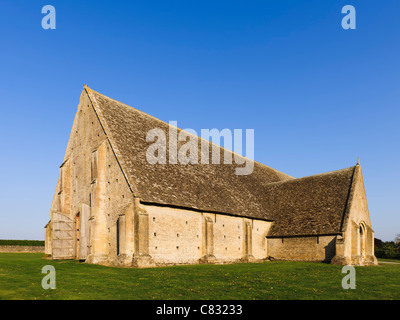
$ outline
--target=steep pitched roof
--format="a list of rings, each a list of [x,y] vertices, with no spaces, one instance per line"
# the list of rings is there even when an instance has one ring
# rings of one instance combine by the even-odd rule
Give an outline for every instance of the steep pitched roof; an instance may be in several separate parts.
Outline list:
[[[288,180],[293,178],[283,173],[259,163],[254,162],[254,170],[252,174],[239,176],[235,174],[236,165],[218,164],[198,164],[194,165],[170,164],[150,164],[146,159],[146,151],[150,144],[146,139],[147,131],[158,127],[167,133],[170,125],[143,112],[107,97],[89,88],[84,87],[90,99],[115,153],[129,184],[135,195],[145,202],[186,207],[201,210],[264,219],[269,219],[265,209],[266,205],[263,200],[264,191],[263,184]],[[220,148],[221,160],[224,149]],[[210,160],[212,150],[210,145]]]
[[[341,226],[347,207],[354,174],[357,166],[345,169],[277,183],[272,183],[265,186],[265,196],[269,205],[269,213],[273,216],[275,221],[268,235],[272,237],[300,235],[337,234],[341,232]]]
[[[146,161],[146,151],[150,144],[146,139],[147,131],[158,127],[167,133],[170,125],[141,111],[105,96],[85,86],[85,90],[102,125],[129,184],[135,196],[141,198],[141,202],[190,208],[204,211],[225,213],[234,215],[275,221],[268,236],[313,235],[339,233],[348,198],[354,167],[328,173],[297,179],[259,163],[254,162],[254,171],[249,175],[235,175],[236,165],[218,164],[158,164],[152,165]],[[220,148],[221,160],[225,149]],[[210,145],[210,160],[212,149]]]

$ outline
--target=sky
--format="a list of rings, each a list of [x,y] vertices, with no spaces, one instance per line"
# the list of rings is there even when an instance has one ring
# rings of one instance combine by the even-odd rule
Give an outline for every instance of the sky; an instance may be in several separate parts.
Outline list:
[[[399,126],[400,58],[400,1],[343,0],[183,1],[64,1],[0,0],[0,90],[1,104],[0,131],[1,138],[0,239],[44,239],[44,226],[48,222],[50,207],[81,91],[84,85],[166,121],[177,121],[180,128],[203,129],[255,129],[255,160],[295,177],[301,177],[354,166],[359,158],[362,167],[372,225],[377,238],[391,242],[400,231],[400,131]],[[56,8],[56,29],[42,29],[42,8],[47,4]],[[351,4],[356,10],[356,29],[342,29],[342,7]]]

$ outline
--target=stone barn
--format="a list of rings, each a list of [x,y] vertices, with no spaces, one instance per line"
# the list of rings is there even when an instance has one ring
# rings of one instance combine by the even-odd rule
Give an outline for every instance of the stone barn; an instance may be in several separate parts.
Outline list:
[[[75,259],[89,263],[131,267],[143,267],[179,264],[251,262],[272,259],[329,262],[338,264],[367,265],[377,264],[374,254],[374,236],[369,215],[360,163],[353,167],[302,178],[295,178],[254,161],[252,174],[237,176],[234,164],[150,163],[145,156],[150,144],[146,134],[153,129],[171,130],[171,125],[131,107],[103,95],[84,86],[71,131],[50,211],[50,220],[45,227],[45,253],[55,259]],[[211,151],[216,145],[199,138],[200,144],[208,144]],[[216,148],[221,155],[232,153],[221,147]]]

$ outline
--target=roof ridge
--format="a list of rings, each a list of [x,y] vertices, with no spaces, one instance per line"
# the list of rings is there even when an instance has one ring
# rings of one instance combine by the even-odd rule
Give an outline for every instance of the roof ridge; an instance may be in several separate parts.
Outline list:
[[[356,168],[356,166],[351,166],[353,167],[348,167],[343,169],[335,170],[327,172],[317,174],[313,175],[306,176],[298,178],[294,178],[292,179],[274,182],[268,183],[263,186],[265,186],[274,185],[283,183],[287,183],[291,182],[300,181],[311,178],[316,177],[328,175],[335,173],[337,173]]]

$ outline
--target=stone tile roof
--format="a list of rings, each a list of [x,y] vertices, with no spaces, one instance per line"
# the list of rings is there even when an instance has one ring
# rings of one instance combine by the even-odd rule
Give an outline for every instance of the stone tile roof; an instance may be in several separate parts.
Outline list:
[[[98,116],[132,191],[142,202],[190,208],[204,211],[217,212],[246,217],[268,220],[275,220],[271,235],[315,234],[337,232],[347,200],[347,195],[351,181],[352,168],[305,178],[297,179],[255,161],[253,174],[240,176],[235,174],[236,165],[218,164],[149,164],[146,159],[146,151],[151,143],[145,141],[148,130],[159,128],[167,133],[170,125],[141,111],[105,96],[85,86],[86,91]],[[222,160],[225,148],[219,148]],[[210,142],[210,160],[212,147]]]
[[[311,176],[278,183],[272,183],[265,186],[265,196],[267,203],[269,203],[268,211],[275,221],[268,235],[277,237],[281,236],[304,235],[308,235],[337,234],[341,232],[341,226],[347,205],[353,178],[356,167],[351,167],[346,169]]]

